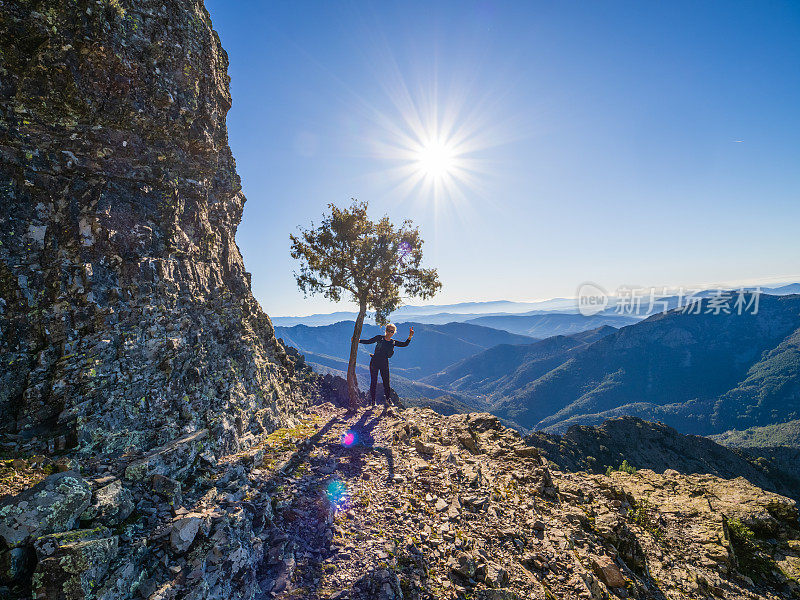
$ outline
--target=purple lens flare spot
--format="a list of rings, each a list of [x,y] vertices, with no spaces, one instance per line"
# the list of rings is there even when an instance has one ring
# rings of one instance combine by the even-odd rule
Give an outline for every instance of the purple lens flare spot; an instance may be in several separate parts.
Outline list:
[[[341,442],[344,446],[349,447],[353,446],[357,441],[358,437],[356,431],[348,430],[343,434],[341,438]]]

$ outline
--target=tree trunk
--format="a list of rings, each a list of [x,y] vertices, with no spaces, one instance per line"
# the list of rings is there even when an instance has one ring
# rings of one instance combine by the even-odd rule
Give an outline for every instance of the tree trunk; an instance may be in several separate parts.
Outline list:
[[[356,365],[356,360],[360,337],[366,312],[366,303],[361,303],[355,324],[354,331],[351,341],[350,353],[347,374],[347,382],[350,406],[350,410],[356,410],[359,405],[359,393],[355,369]]]

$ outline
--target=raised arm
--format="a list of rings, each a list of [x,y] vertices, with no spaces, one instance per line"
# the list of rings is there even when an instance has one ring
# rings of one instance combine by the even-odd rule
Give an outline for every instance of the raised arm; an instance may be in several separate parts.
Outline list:
[[[395,348],[396,347],[404,347],[408,346],[414,334],[413,326],[412,328],[411,326],[409,333],[409,335],[406,341],[402,342],[394,341]]]
[[[360,339],[359,342],[361,344],[368,344],[375,343],[379,340],[381,336],[379,335],[375,335],[374,337],[367,339]]]

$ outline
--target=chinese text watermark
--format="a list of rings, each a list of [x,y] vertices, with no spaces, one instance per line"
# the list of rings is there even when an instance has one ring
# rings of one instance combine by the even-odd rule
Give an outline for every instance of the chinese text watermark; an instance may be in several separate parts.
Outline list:
[[[618,288],[613,295],[609,295],[604,288],[595,283],[587,282],[578,287],[577,303],[580,314],[590,316],[606,311],[621,315],[644,317],[673,310],[686,314],[738,315],[747,314],[754,315],[758,313],[761,287],[735,290],[723,289],[710,290],[704,289],[623,286]]]

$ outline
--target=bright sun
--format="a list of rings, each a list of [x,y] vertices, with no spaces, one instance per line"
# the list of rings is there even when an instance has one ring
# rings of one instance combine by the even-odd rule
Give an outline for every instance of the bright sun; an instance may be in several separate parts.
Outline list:
[[[441,179],[451,174],[455,167],[456,158],[456,154],[452,146],[439,140],[431,140],[420,146],[416,153],[416,166],[422,175],[434,179]]]
[[[486,157],[488,150],[516,138],[516,133],[508,134],[505,124],[496,123],[493,114],[497,105],[493,97],[468,86],[462,86],[455,80],[448,85],[449,93],[444,98],[437,95],[438,80],[433,76],[429,86],[410,86],[398,72],[387,69],[388,74],[395,73],[384,83],[392,103],[392,110],[385,112],[365,102],[369,118],[377,127],[370,127],[367,140],[372,156],[387,161],[387,167],[379,172],[380,179],[389,183],[400,197],[410,198],[419,203],[432,202],[437,211],[443,207],[458,208],[464,212],[469,208],[470,198],[484,193],[484,181],[494,172]]]

